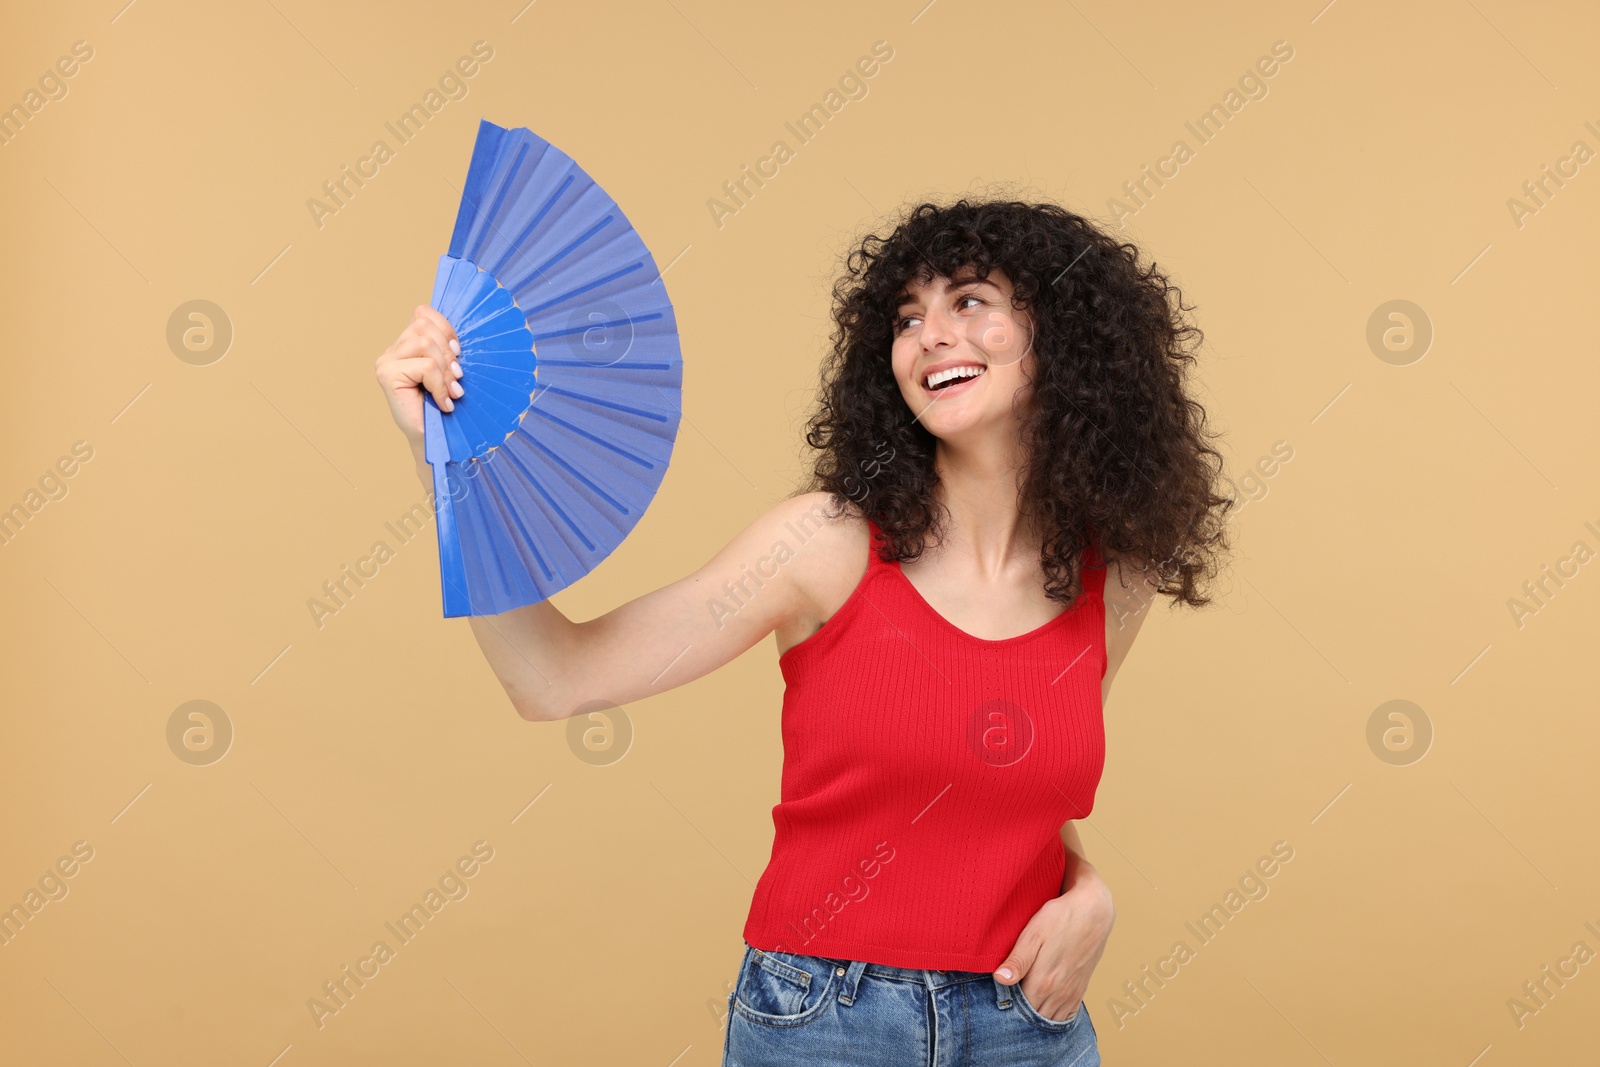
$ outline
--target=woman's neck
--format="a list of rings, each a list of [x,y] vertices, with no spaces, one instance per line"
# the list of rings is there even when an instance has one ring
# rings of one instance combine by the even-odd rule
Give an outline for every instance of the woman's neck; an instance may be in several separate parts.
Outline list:
[[[1020,507],[1023,454],[1020,447],[1002,452],[999,448],[978,451],[951,448],[941,441],[937,448],[934,466],[939,478],[933,490],[934,498],[949,513],[943,542],[934,550],[936,554],[954,552],[968,558],[985,574],[998,575],[1022,560],[1037,561],[1042,545],[1041,533],[1025,520]]]

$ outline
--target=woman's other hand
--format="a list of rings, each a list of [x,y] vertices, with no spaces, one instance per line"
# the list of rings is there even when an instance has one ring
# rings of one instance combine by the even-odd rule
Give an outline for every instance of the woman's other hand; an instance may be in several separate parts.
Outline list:
[[[1021,983],[1028,1002],[1047,1019],[1061,1021],[1071,1017],[1085,996],[1090,979],[1104,951],[1115,917],[1110,888],[1092,866],[1082,862],[1071,886],[1065,893],[1046,902],[1023,929],[1007,958],[995,972],[996,979],[1008,985]]]

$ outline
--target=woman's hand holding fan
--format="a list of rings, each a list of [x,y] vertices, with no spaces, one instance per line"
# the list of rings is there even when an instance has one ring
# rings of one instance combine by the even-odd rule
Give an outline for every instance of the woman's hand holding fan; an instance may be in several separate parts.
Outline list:
[[[432,488],[432,476],[425,461],[424,390],[446,413],[453,410],[455,398],[463,396],[462,369],[456,357],[460,351],[459,339],[448,320],[428,305],[419,305],[414,311],[412,320],[376,362],[376,374],[395,421],[407,438],[426,486]]]

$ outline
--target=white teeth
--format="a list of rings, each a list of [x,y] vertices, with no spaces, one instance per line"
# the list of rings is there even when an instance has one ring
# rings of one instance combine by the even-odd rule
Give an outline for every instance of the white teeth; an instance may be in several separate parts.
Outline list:
[[[976,377],[984,372],[984,368],[977,366],[961,366],[940,371],[928,376],[925,380],[925,387],[932,389],[945,382],[957,378]]]

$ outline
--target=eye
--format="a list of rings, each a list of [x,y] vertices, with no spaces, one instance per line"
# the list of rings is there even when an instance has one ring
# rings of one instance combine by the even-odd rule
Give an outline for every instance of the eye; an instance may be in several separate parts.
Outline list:
[[[901,332],[911,323],[919,320],[919,316],[906,316],[895,320],[893,328],[895,333]],[[964,294],[956,298],[956,305],[958,309],[964,309],[965,302],[970,300],[978,304],[986,303],[983,299],[971,294]]]

